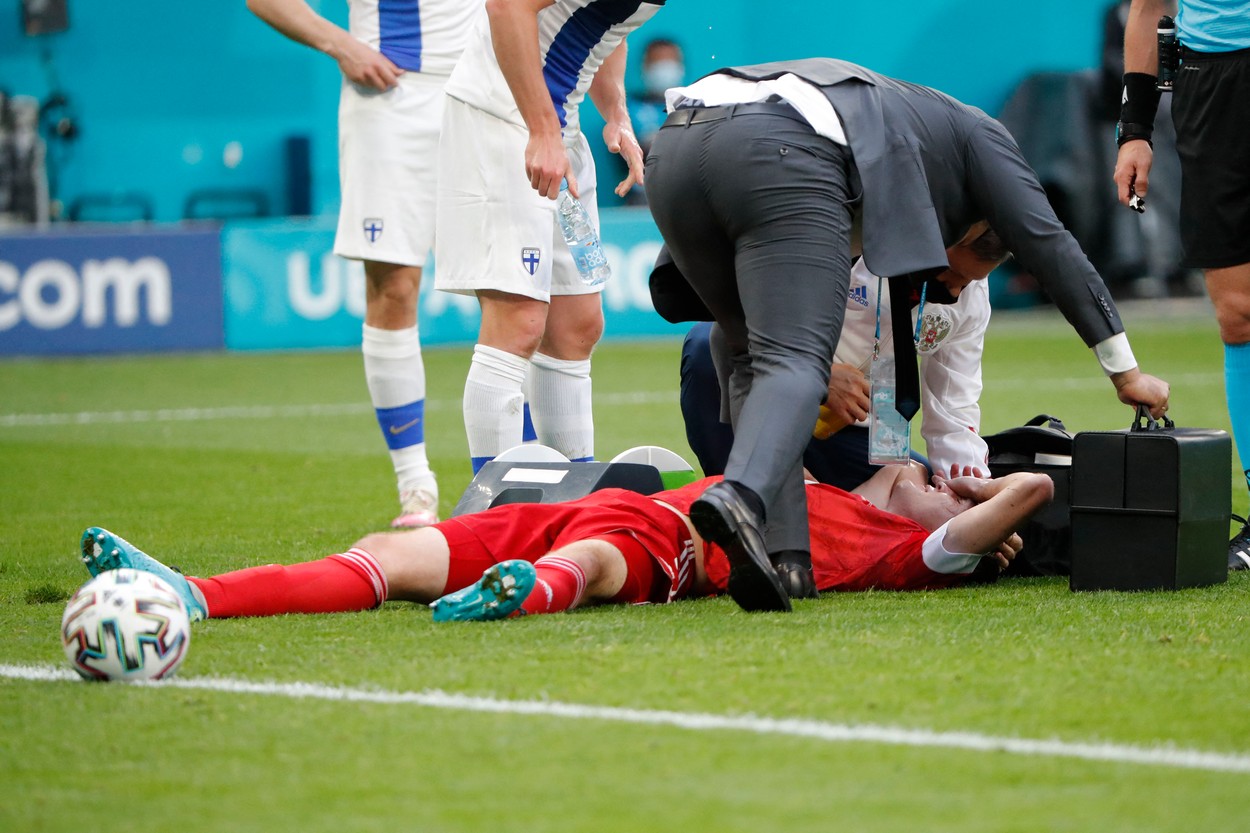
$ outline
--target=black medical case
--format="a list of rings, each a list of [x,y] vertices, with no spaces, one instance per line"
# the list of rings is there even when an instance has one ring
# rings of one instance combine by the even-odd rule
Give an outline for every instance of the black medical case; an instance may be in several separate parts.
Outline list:
[[[1177,427],[1166,418],[1161,426],[1141,410],[1129,430],[1080,432],[1074,436],[1071,487],[1072,556],[1070,586],[1073,591],[1177,589],[1225,582],[1231,498],[1231,440],[1226,431]]]

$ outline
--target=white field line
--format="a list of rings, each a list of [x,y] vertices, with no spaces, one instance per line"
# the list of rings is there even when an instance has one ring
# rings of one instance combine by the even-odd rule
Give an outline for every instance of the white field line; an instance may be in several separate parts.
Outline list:
[[[237,420],[290,419],[316,417],[332,417],[372,413],[372,406],[365,402],[351,403],[274,406],[260,405],[146,410],[0,414],[0,428],[73,426]],[[1108,384],[1102,377],[1093,374],[1075,378],[1014,378],[985,380],[986,387],[996,390],[1032,390],[1046,388],[1057,390],[1089,390],[1105,388]],[[607,407],[677,403],[678,391],[641,391],[600,395],[595,398],[595,405]],[[1199,386],[1223,385],[1223,372],[1183,374],[1168,380],[1174,385]],[[430,400],[425,403],[429,411],[448,411],[461,409],[460,400]]]
[[[416,692],[389,691],[327,686],[313,683],[269,683],[206,677],[133,684],[139,686],[330,701],[414,706],[459,711],[520,715],[672,727],[689,731],[744,732],[832,742],[853,742],[1072,759],[1234,773],[1250,773],[1250,755],[1217,753],[1166,746],[1147,747],[1102,743],[1084,743],[991,736],[967,732],[941,732],[885,726],[837,724],[821,721],[618,708],[545,701],[512,701],[434,691]],[[0,677],[28,681],[81,682],[71,670],[45,666],[0,665]]]
[[[110,424],[126,424],[236,420],[288,419],[314,417],[332,417],[373,413],[373,407],[367,402],[352,403],[275,406],[261,405],[117,411],[94,411],[59,413],[0,414],[0,428],[74,426]],[[676,403],[679,394],[675,390],[666,392],[636,392],[603,395],[595,399],[596,404],[611,407]],[[427,400],[426,409],[432,411],[460,410],[460,400]]]

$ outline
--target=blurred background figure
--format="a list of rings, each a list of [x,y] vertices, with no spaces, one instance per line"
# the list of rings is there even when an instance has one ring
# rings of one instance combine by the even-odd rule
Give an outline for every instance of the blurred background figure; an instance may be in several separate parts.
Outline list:
[[[1027,75],[1013,91],[1000,116],[1038,176],[1058,217],[1068,227],[1117,297],[1176,297],[1202,293],[1200,281],[1183,264],[1178,226],[1180,167],[1174,153],[1175,133],[1166,101],[1158,109],[1154,139],[1157,148],[1167,149],[1151,178],[1162,185],[1145,214],[1117,211],[1115,186],[1104,174],[1114,163],[1115,146],[1107,138],[1113,136],[1119,113],[1124,70],[1123,43],[1130,0],[1122,0],[1101,8],[1102,31],[1100,56],[1097,68],[1072,72],[1039,71]],[[1012,279],[1018,292],[1033,293],[1037,291],[1031,276],[1018,274]]]
[[[45,143],[39,132],[40,106],[35,98],[28,96],[9,96],[0,91],[0,226],[23,224],[45,225],[49,220],[48,187],[46,164]]]

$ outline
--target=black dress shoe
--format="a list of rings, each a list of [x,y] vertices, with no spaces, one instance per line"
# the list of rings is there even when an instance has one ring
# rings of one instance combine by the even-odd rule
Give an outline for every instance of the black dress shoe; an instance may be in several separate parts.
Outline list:
[[[818,590],[816,586],[812,569],[810,553],[796,550],[785,550],[769,555],[783,587],[792,599],[818,597]]]
[[[724,549],[730,565],[727,589],[734,601],[745,611],[791,611],[789,597],[767,555],[758,519],[732,486],[724,481],[711,485],[691,506],[689,515],[696,529],[703,538]]]
[[[1233,514],[1232,519],[1242,522],[1242,529],[1229,541],[1228,554],[1228,571],[1237,571],[1250,569],[1250,521]]]

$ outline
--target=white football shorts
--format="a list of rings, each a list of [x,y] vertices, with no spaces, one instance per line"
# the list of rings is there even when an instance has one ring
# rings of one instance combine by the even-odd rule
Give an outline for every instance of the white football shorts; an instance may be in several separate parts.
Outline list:
[[[548,302],[552,295],[591,294],[603,288],[583,285],[557,224],[554,201],[543,197],[533,189],[525,172],[526,130],[449,96],[445,105],[443,133],[439,144],[440,176],[438,188],[435,288],[467,295],[482,290],[497,290]],[[583,203],[598,229],[594,164],[586,138],[579,133],[577,143],[566,147]]]
[[[381,93],[360,88],[345,80],[341,93],[339,112],[339,156],[341,203],[334,252],[347,258],[421,267],[425,265],[434,240],[438,137],[441,128],[446,76],[405,71],[395,88]]]

